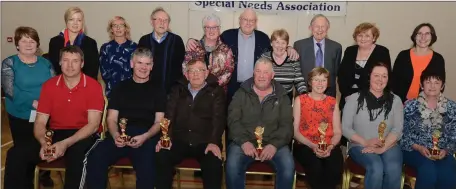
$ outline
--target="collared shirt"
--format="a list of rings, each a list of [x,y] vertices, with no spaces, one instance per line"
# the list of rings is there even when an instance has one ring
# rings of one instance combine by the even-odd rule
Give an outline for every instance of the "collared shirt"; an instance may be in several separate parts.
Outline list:
[[[159,39],[156,38],[155,31],[153,31],[152,34],[153,39],[159,43],[163,42],[166,38],[168,34],[168,32],[165,32],[161,38]]]
[[[323,53],[322,62],[323,62],[323,66],[324,68],[325,56],[325,38],[318,43],[322,43],[321,44],[321,49]],[[318,45],[316,44],[319,42],[317,42],[315,38],[312,38],[314,43],[314,47],[315,57],[316,60],[317,53],[319,49]]]
[[[207,83],[206,81],[203,85],[203,86],[196,90],[194,90],[191,88],[191,84],[189,82],[188,85],[188,89],[192,95],[194,100],[199,91],[207,85]]]
[[[237,81],[239,82],[243,82],[253,76],[254,63],[255,41],[255,35],[254,31],[246,40],[244,37],[244,35],[240,29],[239,28],[238,39],[238,56],[237,61],[238,59],[237,65],[238,63],[237,70]]]
[[[76,86],[70,89],[67,86],[62,75],[56,76],[50,79],[44,83],[41,91],[37,113],[48,115],[50,116],[50,129],[79,129],[88,124],[88,111],[92,111],[103,112],[104,106],[104,99],[101,85],[96,80],[81,73],[80,80]]]

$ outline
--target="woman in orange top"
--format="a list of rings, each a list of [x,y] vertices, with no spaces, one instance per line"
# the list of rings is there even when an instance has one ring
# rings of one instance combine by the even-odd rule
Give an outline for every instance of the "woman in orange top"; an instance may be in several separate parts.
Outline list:
[[[408,100],[417,98],[420,91],[420,77],[422,72],[426,70],[432,70],[432,72],[437,73],[443,77],[445,77],[445,61],[441,54],[434,51],[431,47],[437,40],[437,36],[434,27],[428,23],[422,23],[415,28],[411,36],[411,39],[413,43],[413,47],[402,51],[398,54],[393,67],[392,81],[393,87],[393,92],[401,98],[402,102]]]
[[[293,109],[294,121],[294,138],[296,141],[294,147],[294,155],[296,159],[303,167],[308,178],[308,182],[313,189],[327,189],[336,188],[341,182],[343,167],[343,157],[339,144],[341,137],[341,127],[340,112],[335,98],[324,94],[325,90],[327,89],[329,77],[329,71],[321,67],[316,67],[308,75],[309,80],[307,89],[311,89],[309,93],[301,95],[295,98]]]

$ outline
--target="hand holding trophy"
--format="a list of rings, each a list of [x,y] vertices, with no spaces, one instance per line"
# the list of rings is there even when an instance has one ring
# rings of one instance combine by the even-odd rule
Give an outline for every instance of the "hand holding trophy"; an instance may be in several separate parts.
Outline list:
[[[320,142],[318,144],[318,148],[323,151],[326,151],[329,145],[327,144],[325,140],[326,136],[326,132],[329,125],[329,124],[325,122],[322,122],[319,124],[318,131],[320,135]]]
[[[126,133],[126,128],[128,119],[124,118],[121,118],[120,121],[119,125],[120,125],[121,130],[121,134],[120,136],[124,143],[130,142],[131,136],[128,136]]]
[[[45,133],[45,140],[47,148],[44,151],[44,156],[46,159],[53,158],[53,157],[55,153],[55,148],[51,148],[52,144],[52,138],[54,134],[55,133],[51,130],[47,130]]]
[[[387,124],[383,121],[379,124],[378,129],[379,140],[381,141],[381,147],[384,147],[385,143],[384,133],[387,126]]]
[[[259,157],[261,154],[263,149],[262,144],[262,142],[263,136],[262,136],[264,132],[264,127],[258,126],[255,129],[254,133],[255,133],[256,138],[258,146],[256,149],[258,154],[258,157],[254,158],[257,160],[260,160]]]
[[[430,154],[432,159],[436,160],[439,159],[440,153],[440,148],[438,146],[439,139],[441,136],[441,132],[439,130],[435,130],[432,134],[432,138],[433,148],[429,149]]]
[[[169,128],[170,122],[170,120],[165,118],[163,118],[160,123],[160,124],[162,135],[160,139],[160,145],[164,148],[169,148],[170,146],[170,137],[168,135]]]

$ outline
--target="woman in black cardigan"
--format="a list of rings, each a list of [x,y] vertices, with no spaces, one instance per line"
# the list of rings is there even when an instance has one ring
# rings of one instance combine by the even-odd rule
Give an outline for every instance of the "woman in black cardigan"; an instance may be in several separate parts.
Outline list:
[[[376,44],[375,43],[379,37],[379,30],[374,24],[368,23],[362,23],[354,29],[353,37],[357,44],[346,48],[338,73],[338,80],[339,90],[341,94],[341,99],[339,105],[340,109],[342,110],[344,106],[346,97],[361,90],[369,87],[368,71],[371,66],[375,63],[381,62],[387,65],[391,71],[391,61],[389,51],[386,47]]]
[[[60,50],[64,47],[70,45],[75,45],[80,47],[84,54],[84,62],[83,73],[97,80],[98,73],[99,67],[99,54],[97,44],[95,40],[85,35],[83,28],[84,28],[84,15],[81,9],[77,7],[72,7],[66,10],[64,17],[66,25],[66,28],[62,31],[56,36],[52,38],[49,43],[49,58],[54,67],[55,71],[57,75],[62,73],[60,65]]]
[[[402,102],[418,97],[420,90],[421,92],[420,81],[420,77],[422,72],[432,69],[434,73],[440,73],[445,79],[445,62],[442,55],[432,50],[431,47],[437,40],[435,29],[430,23],[422,23],[415,28],[411,36],[411,39],[413,43],[413,47],[409,49],[404,50],[399,53],[395,61],[393,71],[393,77],[394,83],[393,88],[393,92],[401,98]]]

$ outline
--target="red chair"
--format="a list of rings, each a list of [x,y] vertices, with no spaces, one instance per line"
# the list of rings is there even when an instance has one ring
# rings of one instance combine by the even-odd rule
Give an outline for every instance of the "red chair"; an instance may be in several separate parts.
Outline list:
[[[296,177],[297,175],[304,176],[306,175],[304,169],[300,163],[298,161],[294,160],[295,164],[295,173],[296,171],[295,176],[294,187],[292,188],[296,188],[297,184],[297,179]]]
[[[254,161],[249,167],[246,172],[246,174],[259,175],[270,175],[272,176],[274,181],[275,181],[275,175],[276,175],[275,171],[268,163],[259,161]],[[296,171],[294,175],[293,185],[293,189],[295,189],[296,185]]]
[[[181,189],[181,171],[201,171],[201,168],[199,162],[194,158],[185,158],[180,164],[176,166],[176,176],[177,188],[180,189]],[[224,178],[223,176],[222,178]],[[222,183],[224,183],[223,181]]]
[[[115,164],[110,167],[110,169],[114,168],[115,169],[128,169],[133,170],[133,166],[129,158],[128,157],[124,157],[124,158],[119,159]],[[123,176],[123,172],[121,171],[119,171],[119,175],[121,179],[121,185],[124,186],[125,186],[125,184]],[[109,179],[108,182],[109,184]]]

